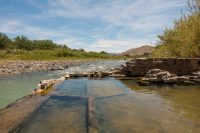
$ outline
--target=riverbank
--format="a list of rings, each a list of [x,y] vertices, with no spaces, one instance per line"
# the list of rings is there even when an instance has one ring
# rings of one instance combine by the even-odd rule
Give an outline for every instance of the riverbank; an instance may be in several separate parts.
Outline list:
[[[67,68],[75,65],[79,65],[84,62],[88,62],[93,60],[75,60],[57,61],[22,61],[18,60],[16,61],[2,61],[0,64],[0,76],[4,76],[20,74],[35,72],[44,71],[48,71],[63,70]]]

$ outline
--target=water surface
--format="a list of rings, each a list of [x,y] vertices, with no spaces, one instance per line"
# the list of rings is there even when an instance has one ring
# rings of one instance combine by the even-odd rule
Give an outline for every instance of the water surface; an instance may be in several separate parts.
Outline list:
[[[142,87],[137,85],[134,80],[118,80],[113,78],[90,80],[92,79],[73,79],[65,81],[59,85],[54,93],[35,113],[25,124],[19,131],[19,133],[31,133],[35,132],[40,133],[46,132],[53,133],[59,132],[60,133],[82,133],[87,132],[87,116],[86,112],[87,104],[86,97],[89,96],[93,97],[96,109],[95,112],[95,116],[97,120],[97,125],[99,133],[146,133],[144,132],[153,133],[200,133],[200,91],[199,86],[152,86]]]
[[[37,86],[40,80],[47,79],[56,78],[60,77],[55,73],[57,72],[34,72],[36,73],[31,73],[27,74],[17,75],[10,77],[0,77],[0,109],[5,107],[9,104],[22,97],[26,95],[31,93]]]
[[[91,62],[86,62],[76,66],[70,67],[64,70],[58,71],[39,72],[35,72],[27,74],[23,74],[19,75],[4,77],[0,77],[0,109],[3,108],[12,103],[18,99],[26,95],[31,93],[40,81],[41,80],[47,79],[58,78],[63,75],[67,72],[69,73],[72,72],[81,72],[98,71],[111,70],[109,69],[117,67],[119,66],[125,62],[126,61],[93,61]]]

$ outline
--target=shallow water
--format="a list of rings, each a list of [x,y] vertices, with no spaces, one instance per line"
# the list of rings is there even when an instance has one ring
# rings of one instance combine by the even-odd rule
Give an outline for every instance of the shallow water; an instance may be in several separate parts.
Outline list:
[[[32,116],[20,129],[18,133],[31,133],[35,132],[40,133],[46,132],[53,133],[59,132],[60,133],[82,133],[87,132],[87,121],[88,117],[86,112],[87,110],[87,102],[86,97],[90,96],[94,98],[94,103],[96,108],[95,112],[95,116],[97,120],[98,133],[130,133],[134,132],[139,133],[161,133],[159,132],[168,133],[200,133],[200,86],[148,86],[142,87],[137,85],[134,80],[119,80],[112,78],[91,80],[83,78],[85,79],[73,79],[65,81],[59,85],[53,94]]]
[[[40,80],[46,79],[57,78],[58,76],[53,72],[35,72],[35,73],[19,75],[10,77],[1,77],[0,80],[0,109],[5,107],[9,104],[22,97],[26,95],[31,93],[37,86]]]
[[[63,75],[67,72],[79,72],[96,71],[109,70],[109,69],[117,67],[124,63],[124,61],[96,61],[94,62],[89,62],[83,63],[80,65],[72,67],[70,67],[64,70],[58,71],[40,72],[36,72],[27,74],[23,74],[10,77],[0,77],[0,109],[1,109],[12,103],[18,99],[26,95],[31,93],[40,81],[41,80],[47,79],[58,78]]]

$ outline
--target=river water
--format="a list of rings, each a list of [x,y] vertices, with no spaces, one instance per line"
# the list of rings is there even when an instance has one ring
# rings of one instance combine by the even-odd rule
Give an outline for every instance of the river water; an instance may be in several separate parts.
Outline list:
[[[90,96],[94,98],[95,108],[95,116],[97,120],[97,127],[99,133],[152,133],[200,133],[200,91],[199,86],[152,86],[144,87],[138,86],[134,79],[130,80],[119,80],[114,78],[98,79],[94,80],[93,79],[82,79],[75,79],[67,80],[60,84],[52,95],[31,117],[17,133],[42,133],[46,132],[51,133],[87,133],[87,116],[86,112],[87,108],[87,101],[85,97]]]
[[[67,80],[57,86],[55,90],[51,95],[29,119],[22,126],[17,132],[20,133],[42,133],[46,132],[51,133],[88,133],[87,96],[94,97],[95,115],[97,122],[96,128],[99,133],[200,133],[200,85],[186,86],[167,86],[163,85],[141,86],[137,84],[135,79],[117,79],[113,78],[95,79],[80,78],[78,79],[73,79]],[[91,68],[99,68],[106,63],[97,64],[99,65],[85,64],[82,70],[91,66]],[[114,63],[108,62],[111,63],[109,66]],[[72,71],[71,67],[69,71]]]
[[[12,103],[18,99],[26,95],[31,93],[40,81],[46,79],[58,78],[63,75],[67,72],[80,72],[95,71],[99,71],[108,70],[112,68],[120,66],[125,61],[93,61],[91,62],[87,62],[77,66],[67,68],[67,69],[59,71],[39,72],[24,74],[14,76],[4,77],[0,77],[0,109],[1,109]]]

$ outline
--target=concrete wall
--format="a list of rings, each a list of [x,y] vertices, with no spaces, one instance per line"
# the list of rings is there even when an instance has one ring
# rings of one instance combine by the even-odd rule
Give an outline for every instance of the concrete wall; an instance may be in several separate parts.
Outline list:
[[[172,73],[180,75],[188,75],[199,70],[200,70],[200,58],[163,58],[149,58],[145,59],[139,58],[140,59],[135,59],[131,61],[127,62],[127,67],[123,70],[125,71],[127,75],[134,76],[141,76],[146,74],[149,70],[157,68],[159,69],[166,70]]]

